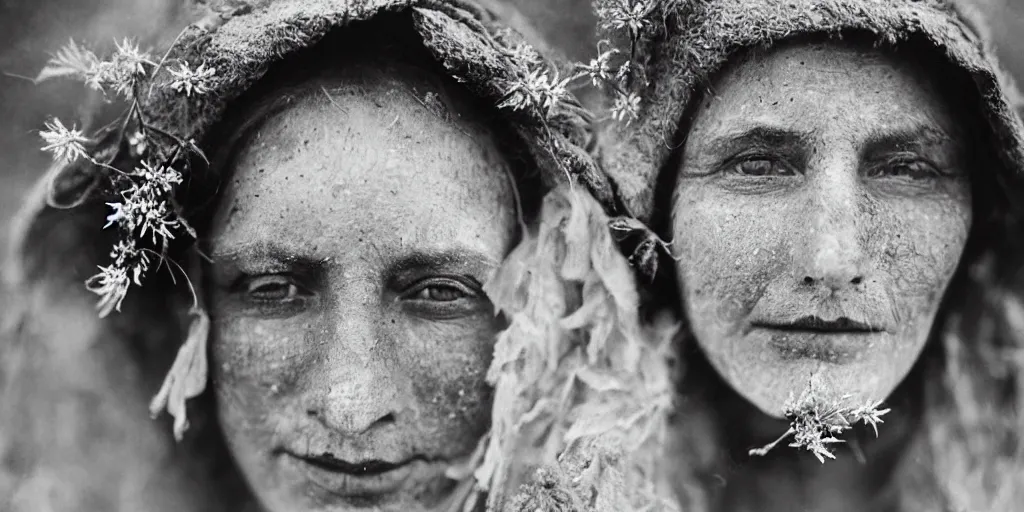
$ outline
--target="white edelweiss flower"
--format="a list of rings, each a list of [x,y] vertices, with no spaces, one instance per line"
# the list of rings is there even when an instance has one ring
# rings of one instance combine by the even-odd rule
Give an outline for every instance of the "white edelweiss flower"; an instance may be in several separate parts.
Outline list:
[[[588,65],[582,67],[582,69],[591,79],[592,84],[596,87],[600,86],[604,83],[611,82],[614,76],[611,69],[610,62],[611,57],[617,54],[619,50],[611,49],[603,52],[600,52],[596,58],[592,59]]]
[[[98,63],[95,68],[93,75],[87,80],[87,84],[101,92],[111,88],[119,95],[125,98],[132,98],[139,83],[147,74],[147,67],[152,67],[156,65],[148,54],[139,50],[138,46],[128,38],[116,43],[116,50],[111,60]]]
[[[873,429],[876,436],[878,436],[878,424],[885,423],[880,417],[890,412],[891,409],[878,410],[879,402],[865,404],[853,410],[850,414],[854,422],[861,421],[866,425],[870,425]]]
[[[519,43],[511,50],[511,58],[515,61],[524,64],[533,65],[538,63],[542,60],[540,55],[534,47],[525,43]]]
[[[611,109],[611,116],[615,120],[629,124],[639,116],[641,98],[636,92],[631,92],[627,94],[617,94],[614,105]]]
[[[137,76],[146,76],[146,66],[155,66],[148,53],[141,52],[137,44],[126,38],[119,43],[115,43],[116,51],[112,60],[116,64],[125,71]]]
[[[147,161],[143,161],[141,167],[137,167],[133,175],[140,177],[144,180],[144,185],[149,185],[154,189],[169,193],[173,191],[174,186],[182,183],[182,177],[181,173],[169,166],[162,165],[154,167]]]
[[[88,290],[101,296],[97,306],[101,318],[105,317],[115,310],[119,312],[131,282],[126,268],[115,265],[99,266],[100,272],[87,280],[86,285]]]
[[[651,25],[651,21],[647,18],[656,6],[658,0],[617,0],[614,5],[597,9],[597,13],[602,20],[601,23],[604,28],[612,28],[616,29],[627,28],[631,35],[635,36]]]
[[[41,131],[40,135],[47,144],[40,150],[52,152],[56,160],[70,163],[87,155],[84,145],[88,140],[80,130],[65,127],[59,119],[55,117],[45,123],[45,130]]]
[[[571,78],[561,79],[556,74],[552,78],[545,69],[537,68],[527,74],[523,81],[515,85],[498,105],[498,108],[510,108],[514,110],[522,110],[532,108],[536,108],[542,115],[547,116],[556,103],[568,95],[567,85]]]
[[[194,93],[201,96],[209,91],[210,83],[216,76],[216,68],[211,67],[207,67],[205,63],[201,63],[194,71],[190,68],[187,62],[181,62],[178,70],[170,69],[169,71],[174,79],[169,85],[172,89],[189,97]]]

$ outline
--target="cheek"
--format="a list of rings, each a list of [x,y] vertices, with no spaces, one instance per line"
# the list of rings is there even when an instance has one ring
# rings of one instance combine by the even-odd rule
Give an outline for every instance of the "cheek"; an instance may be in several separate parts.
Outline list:
[[[674,246],[678,248],[676,267],[689,316],[695,322],[702,322],[714,318],[731,321],[746,315],[764,292],[772,277],[783,271],[792,245],[785,229],[788,224],[775,209],[765,208],[763,203],[744,196],[719,197],[699,186],[688,187],[680,186],[680,199],[674,204],[673,217]]]
[[[915,315],[922,313],[921,309],[935,309],[943,293],[956,271],[965,247],[972,219],[969,199],[941,198],[890,199],[884,198],[864,202],[867,210],[861,217],[866,225],[860,230],[865,235],[864,246],[878,273],[890,285],[892,296],[903,302],[908,314]]]
[[[214,318],[212,326],[212,358],[214,383],[222,418],[241,417],[249,424],[285,421],[272,413],[285,409],[279,404],[296,385],[302,375],[308,373],[315,364],[315,358],[305,348],[308,342],[306,333],[310,332],[309,324],[299,319],[284,321],[262,321],[253,317]]]
[[[416,319],[409,320],[404,339],[416,400],[427,414],[421,415],[425,428],[457,431],[467,435],[473,444],[488,424],[492,391],[486,380],[486,372],[491,360],[495,339],[502,325],[493,315],[486,314],[464,319],[442,322],[427,322]]]

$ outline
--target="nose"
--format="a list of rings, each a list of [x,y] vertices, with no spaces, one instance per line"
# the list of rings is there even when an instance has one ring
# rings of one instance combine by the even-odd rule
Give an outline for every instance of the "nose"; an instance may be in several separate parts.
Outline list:
[[[396,422],[401,411],[402,393],[399,381],[396,377],[398,364],[393,345],[387,341],[387,333],[379,327],[384,324],[381,313],[372,307],[348,307],[328,312],[327,327],[322,330],[323,339],[319,341],[324,350],[319,361],[320,371],[312,372],[313,388],[319,390],[306,413],[316,418],[327,427],[342,434],[359,435]]]
[[[834,162],[811,179],[801,217],[807,220],[795,224],[805,226],[804,237],[797,237],[801,242],[793,248],[797,253],[797,277],[803,286],[822,287],[835,291],[860,285],[865,278],[867,260],[861,234],[857,226],[867,220],[860,218],[869,214],[860,210],[860,185],[855,166],[844,165],[840,160]]]

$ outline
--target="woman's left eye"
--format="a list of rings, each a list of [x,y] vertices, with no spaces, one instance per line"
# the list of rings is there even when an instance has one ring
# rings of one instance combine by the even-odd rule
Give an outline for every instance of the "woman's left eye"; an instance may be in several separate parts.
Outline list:
[[[479,286],[473,280],[450,277],[426,278],[416,283],[400,296],[400,301],[408,311],[423,318],[432,319],[452,319],[475,315],[491,307],[489,302]]]
[[[465,298],[469,295],[461,289],[453,286],[442,284],[423,286],[413,297],[418,300],[425,300],[441,302],[449,302]]]
[[[933,178],[942,176],[942,173],[934,166],[928,162],[920,159],[896,159],[877,166],[868,171],[867,176],[872,178],[891,177],[900,177],[915,180]]]
[[[731,168],[733,174],[752,177],[763,177],[792,176],[796,174],[788,165],[776,159],[763,157],[753,157],[734,163]]]

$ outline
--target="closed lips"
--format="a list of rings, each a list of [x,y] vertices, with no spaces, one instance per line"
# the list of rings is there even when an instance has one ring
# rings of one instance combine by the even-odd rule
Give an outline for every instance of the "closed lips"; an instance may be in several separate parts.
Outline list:
[[[803,332],[832,333],[868,333],[885,331],[882,327],[872,325],[845,317],[840,317],[833,320],[826,320],[817,316],[806,316],[787,322],[779,322],[763,321],[754,323],[753,327],[766,328],[786,331]]]

